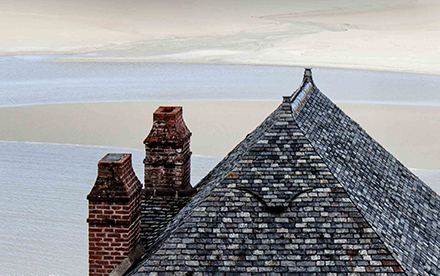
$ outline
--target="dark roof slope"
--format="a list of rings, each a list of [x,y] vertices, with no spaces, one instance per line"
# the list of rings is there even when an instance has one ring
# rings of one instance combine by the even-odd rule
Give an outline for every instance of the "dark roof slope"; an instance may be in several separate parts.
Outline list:
[[[188,197],[162,196],[154,196],[142,194],[141,219],[141,241],[144,247],[145,248],[149,248],[163,232],[176,215],[187,203],[191,199]]]
[[[435,194],[365,133],[362,129],[321,94],[307,75],[302,86],[292,97],[285,97],[284,103],[271,114],[255,131],[250,134],[212,171],[200,182],[199,191],[172,221],[145,254],[142,261],[132,274],[147,275],[151,272],[177,272],[188,271],[208,273],[226,272],[247,273],[340,273],[361,272],[385,275],[403,274],[410,275],[438,275],[438,222],[439,200]]]
[[[352,120],[314,86],[307,89],[303,89],[294,102],[292,108],[297,109],[294,115],[295,120],[318,153],[347,192],[350,197],[373,228],[384,241],[388,248],[409,275],[440,275],[440,197],[365,132],[357,123]]]

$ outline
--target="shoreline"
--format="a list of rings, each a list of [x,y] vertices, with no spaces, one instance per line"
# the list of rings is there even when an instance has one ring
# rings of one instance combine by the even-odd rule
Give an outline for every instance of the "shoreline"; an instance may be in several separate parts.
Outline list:
[[[212,156],[224,156],[231,150],[250,132],[254,129],[279,105],[280,101],[189,101],[106,102],[88,103],[47,104],[0,108],[0,140],[60,143],[137,148],[143,148],[142,141],[151,129],[153,111],[160,105],[182,105],[184,109],[184,120],[193,133],[191,145],[193,154]],[[440,161],[437,157],[440,153],[440,133],[436,130],[440,129],[440,107],[418,106],[338,103],[338,106],[354,120],[358,122],[370,135],[408,167],[419,169],[440,169]]]
[[[398,73],[422,75],[440,76],[440,68],[434,71],[432,70],[416,69],[394,66],[396,67],[389,67],[374,65],[364,65],[349,63],[342,64],[333,61],[325,62],[316,62],[312,64],[289,62],[280,63],[274,62],[263,62],[255,61],[239,62],[223,61],[219,60],[211,61],[202,58],[192,60],[180,59],[158,58],[154,57],[150,58],[114,57],[82,57],[82,55],[87,55],[92,53],[96,53],[96,51],[86,52],[59,52],[9,53],[0,53],[0,57],[29,56],[46,56],[50,57],[55,56],[73,56],[71,57],[58,57],[52,58],[44,62],[53,62],[82,63],[129,63],[172,64],[198,64],[240,66],[262,66],[285,67],[292,67],[318,69],[322,68],[325,69],[348,70],[368,71],[394,73]]]

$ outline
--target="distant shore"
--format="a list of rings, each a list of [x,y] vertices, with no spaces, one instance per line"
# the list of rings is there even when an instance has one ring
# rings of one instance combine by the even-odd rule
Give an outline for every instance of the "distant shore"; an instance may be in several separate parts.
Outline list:
[[[76,1],[20,0],[3,5],[0,14],[0,55],[33,54],[87,54],[59,59],[64,61],[143,62],[175,62],[284,65],[306,67],[324,67],[389,71],[434,74],[440,74],[440,28],[440,2],[432,0],[411,1],[407,0],[396,1],[390,0],[368,1],[355,0],[321,1],[252,1],[248,0],[238,1],[227,0],[214,2],[195,1],[154,1],[132,0],[129,5],[121,1],[80,0]]]

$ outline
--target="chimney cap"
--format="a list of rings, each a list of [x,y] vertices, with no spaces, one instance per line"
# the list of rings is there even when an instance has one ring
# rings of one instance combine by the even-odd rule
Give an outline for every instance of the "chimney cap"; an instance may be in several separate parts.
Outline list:
[[[154,113],[154,115],[163,115],[174,116],[180,113],[180,115],[183,111],[183,110],[182,106],[159,106]]]
[[[125,159],[129,157],[130,157],[131,154],[121,153],[108,153],[99,161],[102,162],[121,162]]]
[[[88,201],[113,202],[124,202],[129,200],[136,191],[141,189],[142,186],[133,171],[131,161],[132,155],[128,153],[107,153],[98,163],[98,168],[97,177],[95,183],[87,197]],[[130,177],[134,174],[134,178]]]
[[[183,106],[159,106],[153,114],[153,125],[148,135],[144,140],[144,144],[147,145],[151,143],[154,144],[171,144],[182,145],[186,143],[189,139],[191,137],[191,133],[187,127],[183,119]]]

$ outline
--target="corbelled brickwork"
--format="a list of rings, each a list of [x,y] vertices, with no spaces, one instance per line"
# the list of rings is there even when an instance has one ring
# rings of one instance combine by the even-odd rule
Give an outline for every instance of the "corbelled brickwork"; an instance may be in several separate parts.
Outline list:
[[[144,141],[146,153],[144,161],[145,169],[145,195],[173,196],[178,195],[182,196],[191,195],[195,192],[190,183],[190,159],[191,155],[190,146],[190,141],[191,133],[187,127],[183,119],[183,111],[182,107],[172,106],[167,107],[161,106],[154,112],[153,119],[153,126],[149,134]]]
[[[190,184],[190,159],[191,155],[190,146],[190,141],[191,133],[187,127],[183,120],[183,111],[181,106],[171,106],[165,107],[161,106],[153,113],[153,127],[144,142],[146,151],[146,155],[144,160],[145,170],[145,186],[142,203],[142,211],[141,228],[142,232],[141,239],[144,247],[148,249],[168,224],[180,210],[189,200],[189,196],[193,195],[196,191]]]
[[[95,183],[90,193],[87,197],[89,204],[89,216],[87,220],[89,227],[89,276],[108,276],[118,265],[125,264],[125,270],[134,262],[127,259],[137,259],[143,251],[139,250],[140,242],[140,226],[141,192],[142,185],[136,176],[132,168],[131,158],[131,154],[108,154],[98,162],[98,175]]]

